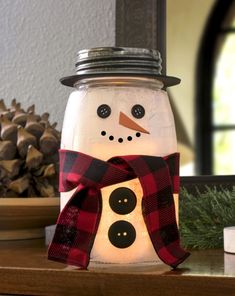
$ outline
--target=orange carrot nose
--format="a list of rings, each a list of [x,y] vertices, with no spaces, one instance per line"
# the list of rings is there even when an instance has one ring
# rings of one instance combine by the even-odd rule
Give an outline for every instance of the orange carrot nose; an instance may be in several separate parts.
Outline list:
[[[150,134],[149,132],[142,127],[136,123],[126,115],[122,112],[120,112],[119,119],[119,124],[130,129],[144,133]]]

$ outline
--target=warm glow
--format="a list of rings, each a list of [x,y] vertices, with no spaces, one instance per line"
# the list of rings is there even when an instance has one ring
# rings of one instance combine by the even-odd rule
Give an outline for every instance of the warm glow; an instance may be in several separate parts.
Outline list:
[[[103,202],[103,206],[102,210],[107,214],[101,219],[95,241],[93,251],[92,249],[91,259],[95,261],[118,263],[127,263],[158,260],[158,258],[154,250],[147,231],[143,218],[141,207],[142,195],[143,195],[141,186],[137,178],[133,180],[121,183],[117,185],[110,186],[102,189]],[[130,247],[122,249],[117,248],[110,243],[109,239],[107,234],[110,226],[116,221],[124,219],[129,222],[135,227],[136,233],[136,238],[134,242]],[[112,211],[109,205],[109,198],[112,191],[119,187],[126,187],[132,190],[136,194],[137,200],[137,204],[135,209],[131,213],[124,216],[123,215],[119,215]]]
[[[94,245],[91,255],[91,261],[118,263],[130,263],[160,261],[160,260],[155,251],[152,244],[143,218],[141,205],[143,193],[138,178],[130,181],[124,182],[119,184],[106,187],[102,189],[103,205],[101,210],[107,214],[102,217],[100,222]],[[116,221],[125,219],[135,227],[136,233],[136,238],[133,244],[129,248],[122,249],[114,247],[110,242],[107,234],[110,226]],[[137,199],[137,204],[135,209],[129,214],[125,215],[125,216],[114,213],[109,206],[109,198],[112,191],[120,187],[126,187],[135,192]],[[176,211],[177,222],[178,220],[178,195],[174,196]]]
[[[147,155],[164,156],[176,152],[177,148],[174,120],[168,98],[167,93],[157,87],[140,87],[135,85],[135,81],[127,82],[119,86],[118,83],[112,85],[103,83],[101,87],[79,88],[71,94],[66,109],[62,133],[61,148],[71,150],[78,151],[106,161],[113,156],[124,155]],[[153,261],[160,261],[154,249],[147,230],[142,213],[142,189],[138,179],[135,179],[130,181],[103,188],[102,191],[102,214],[98,230],[91,253],[91,260],[100,262],[113,263],[131,263]],[[133,243],[126,248],[115,247],[109,240],[108,233],[111,225],[115,222],[121,220],[131,223],[136,232],[136,237]],[[114,189],[124,187],[131,189],[135,194],[137,198],[137,203],[134,209],[128,214],[118,214],[113,211],[109,204],[110,195]],[[97,114],[97,108],[102,104],[110,106],[111,114],[106,118],[100,118]],[[132,107],[136,104],[143,106],[145,110],[145,115],[140,118],[136,118],[131,114]],[[67,201],[71,196],[73,191],[61,194],[61,208],[63,208]],[[178,223],[178,196],[175,199],[177,221]],[[128,233],[123,232],[122,235],[127,237]],[[124,115],[120,122],[120,114]],[[117,236],[122,234],[117,232]]]

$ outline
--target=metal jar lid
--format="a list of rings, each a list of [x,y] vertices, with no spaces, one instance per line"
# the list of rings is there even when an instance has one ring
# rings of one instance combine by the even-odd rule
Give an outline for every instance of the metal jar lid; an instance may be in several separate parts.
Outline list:
[[[163,75],[161,74],[162,66],[161,67],[162,61],[160,52],[154,49],[115,47],[99,47],[95,48],[82,50],[77,53],[77,61],[75,65],[76,69],[76,75],[65,77],[60,80],[62,84],[73,87],[75,83],[82,79],[91,77],[112,76],[139,76],[155,78],[163,83],[165,87],[172,86],[180,83],[180,79],[175,77]]]

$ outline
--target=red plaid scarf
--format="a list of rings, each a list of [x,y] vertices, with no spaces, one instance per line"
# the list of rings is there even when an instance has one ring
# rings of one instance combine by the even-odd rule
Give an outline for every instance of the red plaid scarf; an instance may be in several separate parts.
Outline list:
[[[77,187],[77,189],[59,216],[54,237],[48,251],[48,258],[57,261],[78,266],[83,268],[87,268],[90,258],[90,254],[98,227],[102,210],[101,195],[100,188],[133,179],[138,177],[143,190],[142,211],[144,219],[150,238],[157,253],[161,260],[174,268],[188,257],[189,253],[181,249],[178,231],[175,216],[175,209],[172,191],[179,192],[179,154],[175,153],[165,157],[141,156],[134,155],[113,157],[106,162],[75,151],[60,150],[60,191],[68,191]]]

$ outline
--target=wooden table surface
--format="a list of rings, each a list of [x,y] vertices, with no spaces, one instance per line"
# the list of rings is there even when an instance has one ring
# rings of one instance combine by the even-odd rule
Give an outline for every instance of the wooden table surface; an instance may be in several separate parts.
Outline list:
[[[222,250],[213,250],[193,251],[189,259],[176,270],[172,270],[167,266],[163,264],[155,265],[140,265],[136,266],[132,265],[119,267],[112,267],[105,265],[91,265],[88,271],[71,269],[62,264],[48,261],[46,257],[46,249],[41,240],[31,240],[33,241],[15,242],[0,242],[0,294],[21,295],[98,295],[123,295],[127,296],[132,295],[138,296],[171,295],[191,296],[214,295],[235,295],[235,255],[224,254]]]

